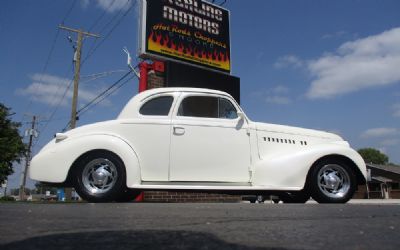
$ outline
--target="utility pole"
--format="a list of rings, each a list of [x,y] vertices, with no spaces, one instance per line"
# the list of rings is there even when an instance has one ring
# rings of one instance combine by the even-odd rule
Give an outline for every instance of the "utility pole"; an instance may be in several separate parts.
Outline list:
[[[74,81],[74,87],[73,91],[72,108],[71,113],[70,128],[72,129],[76,127],[76,118],[77,118],[76,114],[77,106],[78,94],[80,75],[81,57],[81,53],[83,42],[84,35],[85,36],[94,37],[99,38],[100,36],[96,34],[91,33],[59,25],[59,28],[62,29],[72,32],[77,33],[78,35],[77,41],[77,45],[75,49],[74,60],[75,64]]]
[[[77,33],[78,36],[77,41],[77,45],[75,49],[74,56],[75,67],[74,78],[74,86],[73,93],[72,106],[70,124],[70,129],[74,129],[76,127],[77,113],[77,108],[78,94],[80,75],[81,58],[81,54],[83,42],[83,38],[86,36],[99,38],[100,36],[96,34],[91,33],[76,29],[70,28],[59,24],[59,28],[71,32]],[[65,192],[65,199],[68,201],[72,200],[71,199],[72,189],[70,188],[66,188],[64,194]]]
[[[28,129],[25,133],[26,136],[29,135],[29,140],[27,152],[25,161],[25,165],[23,173],[22,181],[20,186],[19,193],[20,201],[25,200],[25,189],[27,173],[30,164],[31,156],[31,150],[33,139],[33,138],[38,136],[38,134],[36,130],[35,129],[36,118],[37,118],[34,114],[32,118],[31,129]]]

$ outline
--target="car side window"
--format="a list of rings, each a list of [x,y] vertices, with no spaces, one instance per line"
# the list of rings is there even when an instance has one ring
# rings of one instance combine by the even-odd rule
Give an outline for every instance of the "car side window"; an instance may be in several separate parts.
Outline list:
[[[189,96],[182,101],[180,106],[178,110],[178,116],[196,117],[211,118],[218,118],[233,119],[237,118],[237,113],[236,109],[230,101],[226,99],[222,98],[206,96]]]
[[[231,119],[235,119],[238,117],[237,114],[237,110],[229,100],[223,98],[219,98],[219,118]]]
[[[143,115],[154,116],[168,116],[170,110],[173,102],[173,97],[171,96],[162,96],[150,100],[143,104],[139,111],[139,113]]]
[[[178,111],[178,116],[200,117],[209,118],[218,118],[218,98],[214,97],[202,96],[191,96],[184,99],[181,104]]]

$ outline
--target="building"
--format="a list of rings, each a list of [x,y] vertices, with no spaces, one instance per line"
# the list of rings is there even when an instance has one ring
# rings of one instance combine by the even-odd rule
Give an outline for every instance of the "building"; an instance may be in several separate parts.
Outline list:
[[[371,175],[371,180],[368,181],[368,185],[359,186],[354,198],[379,199],[400,199],[400,167],[391,165],[383,165],[367,164],[367,168]]]

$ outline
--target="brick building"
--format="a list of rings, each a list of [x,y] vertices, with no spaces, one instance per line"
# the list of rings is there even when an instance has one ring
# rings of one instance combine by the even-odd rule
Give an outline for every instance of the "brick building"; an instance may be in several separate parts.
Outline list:
[[[400,167],[391,165],[381,165],[367,164],[367,168],[371,173],[371,179],[368,183],[368,185],[359,186],[357,192],[354,197],[356,198],[375,199],[400,199]]]

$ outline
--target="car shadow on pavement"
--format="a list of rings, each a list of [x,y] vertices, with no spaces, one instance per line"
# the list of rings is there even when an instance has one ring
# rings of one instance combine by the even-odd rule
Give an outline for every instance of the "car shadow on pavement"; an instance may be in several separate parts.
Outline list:
[[[226,242],[209,233],[182,231],[156,230],[147,230],[143,231],[105,231],[91,232],[69,233],[56,234],[43,236],[38,236],[2,245],[0,243],[0,249],[5,250],[27,249],[31,250],[70,249],[78,250],[95,249],[147,249],[201,249],[239,249],[250,250],[273,249],[280,249],[278,248],[266,248],[254,247],[231,243]]]

